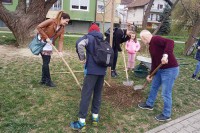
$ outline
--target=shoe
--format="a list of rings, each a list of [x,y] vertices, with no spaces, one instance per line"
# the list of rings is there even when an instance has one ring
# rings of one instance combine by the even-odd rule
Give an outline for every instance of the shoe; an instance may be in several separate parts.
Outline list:
[[[56,87],[56,85],[51,81],[47,82],[44,84],[49,87]]]
[[[115,73],[115,71],[111,71],[111,77],[115,78],[116,77],[117,77]]]
[[[71,122],[70,124],[70,128],[73,128],[71,129],[76,130],[80,132],[86,132],[86,123],[82,123],[79,121],[74,121],[76,122]]]
[[[191,78],[194,79],[196,78],[196,75],[193,74]]]
[[[92,115],[92,125],[94,126],[98,126],[99,118],[100,117],[94,118]]]
[[[43,85],[47,82],[43,81],[38,82],[42,85]]]
[[[153,110],[153,107],[149,106],[145,103],[140,103],[139,102],[138,107],[142,109]]]
[[[171,118],[163,115],[164,114],[161,114],[157,116],[154,118],[158,121],[167,121],[171,120]]]
[[[114,71],[116,76],[118,76],[118,73],[115,71],[117,70]]]
[[[198,76],[197,81],[200,81],[200,77],[199,78]]]

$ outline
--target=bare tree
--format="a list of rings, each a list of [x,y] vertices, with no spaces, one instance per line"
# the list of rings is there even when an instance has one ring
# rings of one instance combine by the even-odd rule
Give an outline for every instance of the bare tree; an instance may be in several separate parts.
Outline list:
[[[154,2],[154,0],[150,0],[149,2],[146,10],[143,18],[142,29],[146,29],[147,25],[148,18],[150,14],[150,11]]]
[[[17,41],[19,47],[20,46],[26,46],[31,39],[31,33],[39,23],[45,20],[46,16],[47,13],[52,6],[57,0],[30,0],[28,5],[26,2],[26,0],[18,0],[18,4],[15,11],[10,11],[6,9],[2,3],[2,0],[0,0],[0,18],[7,26],[13,33]]]

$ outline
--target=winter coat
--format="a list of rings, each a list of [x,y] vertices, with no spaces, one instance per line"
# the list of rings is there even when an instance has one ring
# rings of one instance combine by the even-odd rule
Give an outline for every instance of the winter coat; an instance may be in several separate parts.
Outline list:
[[[128,53],[131,54],[135,54],[138,50],[139,52],[140,47],[140,43],[137,41],[136,43],[134,40],[130,39],[131,40],[127,41],[125,47]]]
[[[89,33],[78,40],[77,39],[76,46],[76,50],[78,54],[80,60],[85,60],[85,54],[84,49],[86,49],[86,64],[87,74],[96,75],[105,75],[106,73],[106,71],[107,67],[103,67],[96,64],[91,54],[95,53],[94,52],[94,43],[96,43],[95,38],[98,38],[99,40],[103,40],[103,36],[102,33],[95,31],[91,31],[93,32],[89,32]]]

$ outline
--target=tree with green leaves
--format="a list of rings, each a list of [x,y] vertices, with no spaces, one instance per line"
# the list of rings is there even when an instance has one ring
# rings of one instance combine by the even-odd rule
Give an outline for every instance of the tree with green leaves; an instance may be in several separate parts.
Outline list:
[[[16,39],[18,44],[18,46],[26,46],[30,41],[32,39],[31,34],[37,25],[46,19],[46,15],[49,10],[52,6],[57,0],[29,0],[29,3],[26,2],[26,0],[18,0],[18,4],[15,11],[10,11],[6,9],[2,3],[2,0],[0,0],[0,18],[12,32]]]

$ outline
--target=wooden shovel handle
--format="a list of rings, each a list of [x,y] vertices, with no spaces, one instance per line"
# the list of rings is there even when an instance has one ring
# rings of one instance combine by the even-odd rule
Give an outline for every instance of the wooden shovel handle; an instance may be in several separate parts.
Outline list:
[[[162,63],[160,64],[155,68],[157,69],[153,69],[155,70],[150,74],[150,78],[154,75],[163,64]]]

